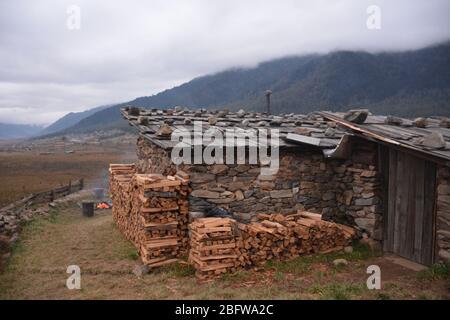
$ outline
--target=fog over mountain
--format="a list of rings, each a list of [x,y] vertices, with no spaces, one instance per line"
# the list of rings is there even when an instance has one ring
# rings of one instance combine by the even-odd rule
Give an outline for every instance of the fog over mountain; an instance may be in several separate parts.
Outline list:
[[[75,125],[66,129],[63,133],[89,131],[112,128],[126,128],[126,122],[121,119],[119,108],[126,106],[134,106],[150,108],[167,108],[179,105],[188,107],[225,108],[265,111],[265,102],[264,91],[268,89],[272,90],[272,113],[308,113],[312,111],[323,110],[344,111],[350,108],[369,108],[373,113],[409,117],[439,115],[450,116],[450,73],[441,70],[450,70],[450,42],[447,43],[419,50],[393,53],[372,54],[364,52],[340,51],[324,55],[309,55],[298,57],[290,57],[265,62],[253,68],[233,69],[194,79],[177,87],[163,91],[153,96],[142,97],[104,109],[83,119]]]

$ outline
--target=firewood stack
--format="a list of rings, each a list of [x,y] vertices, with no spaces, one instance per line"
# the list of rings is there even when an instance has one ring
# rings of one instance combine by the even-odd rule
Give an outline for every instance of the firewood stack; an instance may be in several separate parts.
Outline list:
[[[187,254],[189,244],[188,235],[188,204],[187,197],[189,193],[189,177],[184,173],[180,171],[174,176],[165,176],[158,174],[135,174],[126,181],[119,176],[113,174],[115,169],[111,170],[111,190],[113,197],[113,216],[120,230],[138,248],[143,262],[151,267],[161,266],[176,261],[181,256]]]
[[[126,230],[129,229],[129,221],[132,208],[130,199],[132,190],[131,186],[131,182],[135,173],[135,164],[110,164],[110,179],[109,183],[110,187],[110,192],[112,195],[113,209],[112,214],[115,221],[120,221],[117,225],[122,233],[126,234]]]
[[[238,238],[237,242],[240,253],[239,258],[240,266],[245,267],[264,264],[267,260],[288,260],[296,257],[301,254],[320,253],[325,253],[340,250],[345,246],[350,245],[352,240],[356,233],[353,228],[335,223],[321,220],[321,215],[307,212],[298,212],[298,213],[285,216],[278,214],[273,215],[263,214],[257,215],[260,221],[247,224],[238,223]]]
[[[216,277],[224,273],[236,271],[239,265],[238,258],[238,251],[236,243],[235,236],[233,229],[235,224],[235,220],[228,218],[211,217],[197,219],[190,224],[191,236],[189,262],[195,267],[197,279],[208,279]]]

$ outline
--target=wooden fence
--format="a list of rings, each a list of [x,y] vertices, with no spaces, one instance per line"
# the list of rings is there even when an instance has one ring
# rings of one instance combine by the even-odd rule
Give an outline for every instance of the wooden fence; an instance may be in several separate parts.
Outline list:
[[[78,191],[83,189],[84,185],[84,179],[80,179],[75,181],[69,181],[69,184],[47,191],[32,194],[6,206],[7,207],[0,208],[0,212],[4,210],[8,210],[13,208],[22,206],[26,204],[31,205],[51,202],[57,199]]]

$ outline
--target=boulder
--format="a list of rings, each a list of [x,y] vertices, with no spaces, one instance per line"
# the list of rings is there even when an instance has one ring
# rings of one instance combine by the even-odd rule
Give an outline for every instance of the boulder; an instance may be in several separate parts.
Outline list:
[[[344,259],[340,258],[342,259],[337,259],[333,260],[333,264],[336,266],[344,266],[348,265],[348,261],[345,259]]]
[[[236,116],[239,118],[240,118],[244,117],[246,112],[242,109],[241,108],[238,112],[237,110]]]
[[[424,137],[423,142],[422,141],[423,146],[434,149],[438,149],[445,148],[446,144],[442,134],[437,132],[434,132]]]
[[[403,119],[401,118],[389,115],[389,116],[386,117],[384,121],[386,124],[395,125],[402,125],[403,123]]]
[[[417,127],[423,128],[427,126],[428,124],[428,122],[426,118],[420,117],[418,118],[417,118],[413,121],[413,125]]]
[[[353,247],[351,246],[348,246],[344,247],[344,252],[347,253],[352,253],[353,251]]]
[[[188,117],[186,117],[183,122],[184,122],[185,125],[190,125],[192,123],[192,119]]]
[[[162,124],[159,129],[157,133],[158,136],[170,136],[172,134],[173,130],[170,126],[166,124]]]
[[[440,125],[440,126],[446,128],[450,128],[450,118],[443,118],[442,120],[441,118]]]
[[[215,116],[211,116],[209,117],[208,118],[208,123],[211,125],[215,125],[217,122],[218,121],[216,117]]]
[[[148,117],[144,116],[139,116],[137,121],[138,121],[139,124],[144,126],[148,125],[149,121],[148,122]]]
[[[357,110],[352,110],[348,111],[344,116],[344,119],[351,122],[358,124],[360,124],[364,123],[367,118],[369,111],[368,109],[361,109]]]

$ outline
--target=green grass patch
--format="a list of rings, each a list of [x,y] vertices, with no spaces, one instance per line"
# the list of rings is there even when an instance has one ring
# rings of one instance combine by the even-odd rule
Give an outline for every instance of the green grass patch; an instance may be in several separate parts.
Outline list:
[[[163,267],[158,270],[160,272],[166,273],[170,277],[175,277],[179,278],[184,277],[189,277],[194,275],[195,273],[195,269],[191,266],[187,264],[178,263],[174,263]]]
[[[325,254],[318,254],[311,256],[312,260],[315,262],[325,262],[330,263],[336,259],[345,259],[349,261],[353,261],[364,260],[368,259],[372,257],[379,256],[381,253],[372,250],[368,245],[359,243],[360,242],[355,242],[353,246],[353,250],[350,254],[343,251],[341,251]]]
[[[312,270],[311,265],[315,263],[326,263],[331,264],[336,259],[344,259],[351,261],[365,260],[375,256],[378,256],[380,253],[374,251],[368,246],[364,244],[354,243],[353,250],[350,254],[342,251],[324,254],[316,254],[299,257],[289,261],[275,261],[271,260],[266,263],[265,268],[287,273],[300,274],[309,274]],[[344,266],[339,266],[335,267],[336,272],[347,268]]]
[[[241,282],[246,281],[254,275],[254,273],[250,271],[244,270],[239,270],[233,273],[226,273],[221,275],[220,279],[225,282]]]
[[[285,274],[283,272],[277,271],[274,275],[275,280],[280,281],[286,280],[285,279]]]
[[[417,276],[420,280],[431,280],[450,279],[450,264],[442,263],[438,263],[433,265],[429,268],[425,270],[419,272]]]
[[[301,257],[294,259],[290,261],[277,261],[271,260],[266,262],[265,269],[273,269],[279,272],[289,273],[296,274],[308,274],[311,270],[311,263],[310,259],[307,255],[306,257]]]
[[[132,249],[134,250],[130,250],[127,254],[127,258],[131,260],[138,260],[139,256],[139,254],[136,250]]]
[[[391,300],[391,298],[389,294],[383,293],[378,293],[377,295],[377,299],[380,300]]]
[[[310,288],[309,291],[310,293],[318,295],[320,299],[329,300],[348,300],[358,296],[362,294],[364,290],[364,284],[344,283],[331,283],[333,284],[321,285],[316,285]]]

